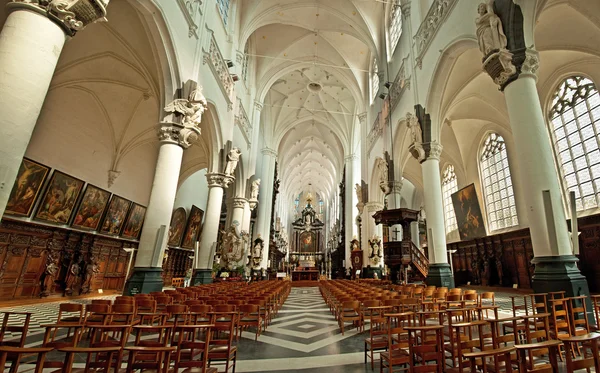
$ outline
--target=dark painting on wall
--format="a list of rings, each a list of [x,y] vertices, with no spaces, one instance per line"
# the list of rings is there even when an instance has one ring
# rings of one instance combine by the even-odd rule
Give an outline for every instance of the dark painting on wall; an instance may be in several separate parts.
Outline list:
[[[119,235],[125,221],[128,212],[132,202],[119,196],[113,195],[111,200],[106,214],[101,227],[100,232],[102,233],[114,235]]]
[[[35,215],[36,219],[42,220],[55,223],[66,224],[69,220],[84,184],[83,181],[70,176],[58,171],[54,171],[47,189]]]
[[[184,248],[193,249],[195,243],[198,239],[204,211],[193,205],[192,206],[190,214],[184,236],[183,242],[180,246]]]
[[[85,191],[81,202],[75,214],[75,217],[72,224],[72,227],[95,230],[99,228],[100,221],[108,203],[110,196],[110,192],[88,184]]]
[[[302,232],[299,237],[300,245],[300,252],[303,253],[313,253],[317,251],[316,248],[316,236],[314,232]]]
[[[138,204],[134,203],[130,211],[123,230],[122,237],[134,239],[138,239],[141,232],[145,216],[146,211],[146,207],[142,206]]]
[[[474,184],[472,184],[458,191],[451,196],[459,232],[461,240],[468,240],[487,236],[483,219]]]
[[[37,198],[50,169],[47,167],[28,159],[24,158],[22,162],[6,206],[5,212],[17,215],[30,216]]]
[[[172,218],[170,224],[169,233],[169,237],[168,246],[179,247],[186,227],[186,218],[187,216],[185,208],[181,207],[176,209],[173,213]]]

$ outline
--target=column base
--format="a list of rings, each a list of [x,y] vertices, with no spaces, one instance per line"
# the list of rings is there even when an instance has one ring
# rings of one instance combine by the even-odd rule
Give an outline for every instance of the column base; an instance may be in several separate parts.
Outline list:
[[[450,264],[446,263],[433,263],[429,265],[428,275],[425,281],[427,285],[434,285],[438,287],[447,287],[450,289],[455,287],[454,278],[451,269]]]
[[[579,259],[573,255],[564,255],[562,256],[552,256],[534,257],[532,263],[536,266],[532,280],[532,287],[535,293],[547,293],[552,292],[565,291],[565,297],[570,297],[583,295],[587,296],[586,305],[589,323],[595,323],[593,313],[592,303],[589,297],[590,293],[587,280],[581,273],[577,265]]]
[[[163,288],[162,268],[148,267],[135,267],[130,278],[126,283],[123,292],[124,295],[134,295],[140,293],[161,292]]]
[[[210,269],[196,269],[192,277],[191,282],[191,286],[199,285],[204,284],[209,284],[213,282],[212,274],[212,270]]]

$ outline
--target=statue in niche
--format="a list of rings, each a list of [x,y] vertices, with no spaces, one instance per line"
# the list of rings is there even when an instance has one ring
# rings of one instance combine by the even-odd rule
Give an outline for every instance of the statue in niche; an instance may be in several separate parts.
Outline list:
[[[422,144],[423,140],[422,130],[418,118],[411,113],[407,113],[406,118],[407,128],[408,126],[411,136],[412,144]]]
[[[359,204],[363,202],[362,193],[362,188],[360,184],[356,183],[355,186],[356,193],[357,199]]]
[[[388,172],[389,173],[388,165],[387,161],[381,158],[378,158],[378,161],[377,166],[380,172],[380,184],[387,184],[389,180]]]
[[[257,200],[259,192],[259,188],[261,180],[259,179],[257,179],[252,182],[251,191],[251,195],[250,199],[253,200]]]
[[[262,257],[262,247],[261,242],[257,241],[254,246],[253,251],[252,257]]]
[[[83,285],[79,293],[90,293],[92,286],[91,282],[95,274],[99,272],[99,268],[97,258],[94,256],[92,256],[89,261],[86,265],[84,276]]]
[[[230,151],[227,157],[227,163],[225,169],[224,174],[229,176],[233,176],[234,173],[238,163],[241,152],[239,148],[235,147],[230,150]]]
[[[181,124],[186,127],[199,127],[201,122],[202,116],[206,109],[207,105],[207,101],[202,92],[202,87],[199,86],[191,92],[187,99],[176,99],[167,105],[164,110],[169,113],[176,113],[184,116],[183,117]]]
[[[69,268],[67,276],[65,282],[66,283],[65,292],[66,295],[71,295],[81,274],[81,268],[78,262],[73,262]]]
[[[42,279],[42,289],[41,296],[47,296],[53,292],[55,283],[56,276],[57,276],[59,271],[59,267],[57,263],[57,259],[50,251],[46,259],[46,267]]]
[[[484,56],[488,56],[491,52],[506,49],[507,43],[507,39],[503,29],[502,23],[499,17],[494,13],[493,6],[493,0],[489,0],[485,3],[480,3],[478,9],[479,17],[476,18],[476,31],[479,47]]]

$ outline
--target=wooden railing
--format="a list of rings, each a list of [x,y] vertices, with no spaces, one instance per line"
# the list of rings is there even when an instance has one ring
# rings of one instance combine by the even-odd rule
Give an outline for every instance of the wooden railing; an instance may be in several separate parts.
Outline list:
[[[411,250],[410,254],[412,263],[417,270],[425,277],[427,277],[428,273],[429,261],[427,257],[423,253],[415,244],[411,242],[410,250]]]
[[[384,249],[385,263],[389,266],[394,266],[394,265],[410,263],[424,278],[428,276],[429,261],[426,257],[412,241],[392,241],[384,243]]]

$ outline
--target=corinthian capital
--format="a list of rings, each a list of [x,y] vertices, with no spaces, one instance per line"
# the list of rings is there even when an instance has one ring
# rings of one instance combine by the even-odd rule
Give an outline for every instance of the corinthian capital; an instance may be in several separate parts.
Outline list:
[[[365,208],[366,206],[368,212],[373,213],[383,210],[384,205],[382,203],[374,202],[368,202],[365,204]]]
[[[232,198],[232,207],[235,208],[244,208],[248,201],[246,198],[240,197],[236,197]]]
[[[46,16],[52,21],[61,27],[67,35],[74,36],[76,32],[81,30],[90,24],[100,21],[106,21],[106,8],[110,0],[13,0],[7,4],[7,8],[11,11],[22,9],[26,9]]]
[[[231,176],[226,175],[221,173],[207,173],[206,176],[209,188],[215,187],[226,188],[233,182],[234,178]]]
[[[163,122],[165,123],[161,123],[158,135],[159,137],[159,141],[165,143],[170,143],[178,145],[185,149],[189,148],[193,143],[197,141],[201,133],[200,128],[193,126],[188,127],[174,123]]]
[[[435,159],[439,160],[443,149],[443,146],[437,142],[433,141],[424,145],[427,155],[427,159]]]

